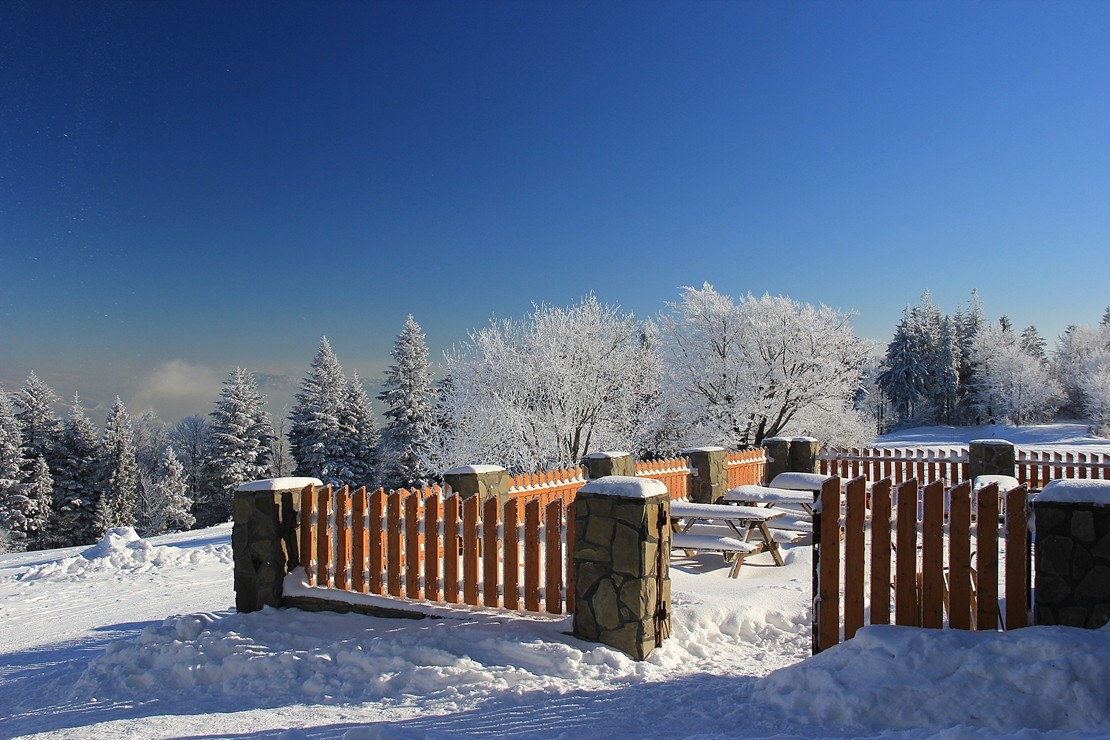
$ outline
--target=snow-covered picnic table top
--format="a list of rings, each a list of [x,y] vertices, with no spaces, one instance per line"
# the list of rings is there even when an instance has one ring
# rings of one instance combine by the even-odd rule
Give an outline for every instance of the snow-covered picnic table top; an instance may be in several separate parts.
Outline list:
[[[746,506],[714,504],[705,504],[676,500],[671,502],[670,513],[672,518],[708,520],[735,521],[739,522],[750,521],[767,521],[784,516],[786,512],[770,509],[751,506]]]
[[[750,484],[746,484],[731,489],[724,495],[723,500],[727,502],[751,502],[781,504],[786,503],[810,506],[815,502],[812,489],[799,490]]]

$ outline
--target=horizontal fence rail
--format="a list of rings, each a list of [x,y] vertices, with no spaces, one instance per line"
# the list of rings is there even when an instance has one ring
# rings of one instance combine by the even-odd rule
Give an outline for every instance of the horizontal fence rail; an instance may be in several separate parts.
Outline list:
[[[1040,490],[1048,481],[1060,479],[1110,479],[1110,455],[1095,453],[1063,453],[1059,452],[1018,448],[1016,452],[1016,478],[1032,490]]]
[[[507,494],[509,498],[524,502],[535,500],[545,506],[555,500],[560,500],[567,506],[571,505],[578,490],[588,481],[582,468],[575,466],[573,467],[510,476],[510,486]]]
[[[1020,487],[1004,493],[1006,517],[1001,519],[1003,496],[994,483],[980,490],[974,503],[969,480],[948,489],[938,480],[920,487],[914,478],[896,485],[889,477],[873,484],[869,492],[863,476],[848,481],[842,497],[840,478],[830,478],[821,490],[819,511],[814,520],[814,654],[852,637],[866,623],[942,628],[993,630],[1027,626],[1030,594],[1030,567],[1026,488]],[[1000,610],[999,595],[1005,596],[1005,611]]]
[[[559,614],[573,612],[573,587],[567,582],[574,572],[568,561],[573,541],[573,509],[559,496],[543,503],[544,490],[532,498],[518,496],[481,502],[475,497],[463,498],[435,486],[418,490],[373,491],[308,487],[301,492],[299,548],[307,585],[360,593],[407,598],[416,601],[495,607],[521,611]],[[549,488],[557,489],[574,482],[564,480]]]
[[[685,456],[671,459],[647,461],[637,461],[635,465],[636,476],[660,481],[665,484],[671,499],[684,499],[688,497],[690,481],[690,472],[689,461]]]
[[[829,448],[818,454],[819,472],[825,475],[834,475],[847,479],[861,476],[873,482],[890,477],[896,485],[913,478],[923,484],[945,480],[950,486],[967,479],[969,458],[967,449],[934,450],[895,448]]]

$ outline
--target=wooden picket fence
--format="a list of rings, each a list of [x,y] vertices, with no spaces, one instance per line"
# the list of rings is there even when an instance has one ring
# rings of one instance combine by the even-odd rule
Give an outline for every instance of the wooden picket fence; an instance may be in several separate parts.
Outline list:
[[[740,485],[761,484],[765,483],[765,474],[767,461],[766,450],[761,448],[750,450],[728,452],[726,456],[727,462],[727,485],[729,489],[734,488]]]
[[[540,502],[541,506],[545,506],[556,500],[562,501],[566,507],[571,505],[578,491],[587,481],[585,472],[581,467],[573,466],[572,467],[510,476],[509,498],[524,502],[535,500]]]
[[[967,448],[939,450],[880,448],[829,448],[818,454],[818,472],[825,475],[835,475],[842,478],[852,478],[862,476],[873,482],[890,477],[895,485],[914,479],[923,485],[939,481],[946,481],[950,486],[967,479],[969,458]]]
[[[665,484],[671,499],[684,499],[688,497],[690,474],[689,460],[684,457],[670,459],[636,462],[636,476],[644,478],[659,480]]]
[[[1017,451],[1015,466],[1018,480],[1034,491],[1040,490],[1048,481],[1060,479],[1110,479],[1110,455],[1094,453],[1068,453],[1020,448]]]
[[[367,491],[308,486],[300,493],[300,557],[308,585],[429,602],[461,604],[557,614],[573,612],[572,568],[567,561],[573,546],[573,513],[560,494],[543,504],[542,495],[509,497],[503,503],[491,498],[482,504],[474,497],[463,499],[436,486],[421,490]],[[562,480],[556,488],[573,482]]]
[[[1027,626],[1031,580],[1027,520],[1027,488],[1020,487],[1005,493],[1007,514],[1000,539],[1000,496],[996,484],[981,489],[973,508],[971,483],[967,480],[947,490],[939,480],[920,487],[914,478],[896,485],[889,477],[874,483],[869,493],[862,475],[847,482],[842,508],[841,480],[834,476],[824,483],[814,521],[814,610],[813,653],[817,653],[853,636],[866,623],[899,625],[980,630],[1012,629]],[[1005,614],[1002,620],[998,601],[1000,576],[1004,584]]]

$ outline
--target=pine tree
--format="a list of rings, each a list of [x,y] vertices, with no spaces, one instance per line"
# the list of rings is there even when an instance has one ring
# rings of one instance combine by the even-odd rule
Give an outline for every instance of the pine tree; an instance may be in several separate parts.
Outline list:
[[[79,397],[75,396],[69,417],[64,425],[59,446],[54,481],[54,513],[51,529],[51,546],[64,547],[95,543],[104,532],[105,522],[98,521],[97,511],[100,505],[102,480],[105,466],[103,449],[92,424],[82,408]]]
[[[186,495],[186,482],[184,468],[177,459],[171,447],[166,446],[152,470],[140,470],[140,480],[136,528],[145,537],[156,535],[169,531],[179,531],[189,529],[195,521],[191,511],[192,503]]]
[[[927,377],[917,349],[917,342],[913,334],[910,309],[906,307],[891,342],[888,344],[882,369],[877,378],[877,384],[890,406],[891,410],[895,417],[894,426],[901,426],[910,423],[915,417],[919,400],[927,386]]]
[[[955,318],[956,340],[958,351],[958,419],[966,423],[971,423],[979,420],[977,405],[976,377],[979,369],[975,357],[974,348],[986,324],[982,302],[977,290],[973,290],[970,305],[965,313],[958,310]]]
[[[104,450],[104,480],[98,513],[99,524],[107,528],[135,526],[139,478],[136,456],[133,423],[121,400],[117,396],[105,424],[103,444]]]
[[[265,398],[258,391],[253,376],[245,370],[237,367],[225,381],[220,399],[212,413],[205,476],[200,495],[194,506],[198,526],[205,527],[226,521],[230,518],[234,490],[243,483],[270,477],[272,473],[272,424],[264,409]]]
[[[387,373],[383,390],[377,398],[388,406],[385,414],[389,421],[382,440],[385,486],[396,488],[426,485],[434,475],[423,463],[423,456],[431,434],[436,395],[432,385],[428,349],[419,325],[409,314],[392,350],[393,363]]]
[[[41,455],[49,466],[53,460],[62,425],[52,407],[58,398],[55,392],[48,386],[32,371],[21,389],[14,397],[18,410],[16,415],[22,425],[25,453],[29,465],[33,465],[36,457]]]
[[[289,437],[292,453],[297,465],[295,475],[317,477],[326,484],[340,486],[351,479],[353,473],[348,467],[347,441],[342,428],[342,417],[348,402],[348,383],[328,340],[324,336],[307,377],[303,379],[290,418],[291,423]]]
[[[1021,350],[1031,357],[1037,359],[1047,366],[1048,360],[1046,350],[1046,341],[1040,336],[1036,326],[1030,325],[1023,330],[1019,340]]]
[[[344,483],[355,487],[364,485],[370,487],[377,485],[380,465],[379,450],[381,441],[370,402],[356,371],[348,387],[343,411],[341,415],[345,441],[346,459],[345,467],[350,471],[350,476]]]
[[[27,500],[23,511],[22,540],[27,550],[43,549],[50,546],[48,525],[51,514],[51,505],[54,482],[47,464],[43,456],[38,454],[33,462],[30,474],[24,484],[24,492]]]
[[[22,428],[15,414],[15,410],[9,395],[0,388],[0,528],[9,533],[9,549],[15,549],[24,547],[27,497],[24,484],[30,464],[24,458]]]

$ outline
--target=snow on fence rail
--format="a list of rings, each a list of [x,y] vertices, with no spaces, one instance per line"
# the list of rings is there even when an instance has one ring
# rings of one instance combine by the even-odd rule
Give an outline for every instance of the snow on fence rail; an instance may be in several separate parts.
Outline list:
[[[436,486],[415,490],[373,491],[308,487],[301,492],[300,560],[308,585],[422,601],[482,606],[558,614],[573,611],[572,569],[567,561],[573,544],[573,508],[557,497],[545,504],[537,497],[490,498],[480,503],[476,497],[462,498]]]
[[[556,500],[561,500],[566,507],[572,503],[577,492],[588,481],[583,469],[577,466],[532,473],[525,473],[510,476],[510,485],[507,495],[522,502],[537,500],[544,506]]]
[[[895,485],[889,477],[873,484],[869,496],[865,479],[861,476],[847,482],[842,510],[840,478],[832,476],[821,489],[819,511],[814,520],[814,654],[853,637],[868,616],[870,624],[894,624],[938,628],[947,623],[950,628],[987,630],[1020,628],[1028,623],[1030,568],[1027,521],[1027,490],[1023,485],[1005,493],[1006,516],[1000,528],[1000,496],[996,483],[981,489],[974,505],[970,480],[948,489],[938,480],[920,487],[914,478]],[[1005,595],[1005,615],[999,608],[999,590]],[[825,514],[844,511],[842,517]]]

